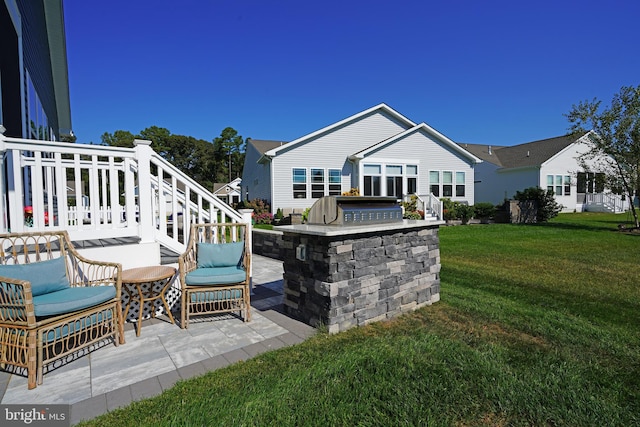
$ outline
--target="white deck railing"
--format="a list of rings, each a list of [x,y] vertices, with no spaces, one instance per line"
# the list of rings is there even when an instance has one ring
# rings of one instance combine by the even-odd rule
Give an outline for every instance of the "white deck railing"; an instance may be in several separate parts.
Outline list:
[[[438,220],[443,220],[443,204],[441,200],[437,197],[431,193],[424,195],[416,195],[417,199],[417,208],[425,213],[425,217],[427,214],[431,214]]]
[[[623,200],[622,196],[611,193],[585,193],[585,210],[610,212],[615,213],[621,213],[625,212],[629,209],[629,205],[626,200]]]
[[[67,230],[73,240],[101,239],[136,236],[142,243],[156,241],[177,252],[184,251],[189,236],[190,224],[196,222],[243,222],[251,224],[250,210],[239,213],[157,154],[150,147],[151,141],[134,140],[135,148],[128,148],[9,138],[0,133],[0,188],[4,196],[0,205],[0,232],[20,232],[61,229]]]

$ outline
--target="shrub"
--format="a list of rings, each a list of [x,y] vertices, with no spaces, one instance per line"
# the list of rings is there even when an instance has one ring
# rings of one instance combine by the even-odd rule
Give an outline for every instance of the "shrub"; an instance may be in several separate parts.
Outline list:
[[[351,188],[349,191],[345,192],[342,193],[342,196],[360,196],[359,189],[357,188]]]
[[[455,202],[448,198],[439,199],[443,202],[443,215],[445,220],[453,220],[458,218],[457,209],[459,202]]]
[[[302,216],[302,222],[305,223],[308,221],[308,216],[311,208],[307,208],[303,211]]]
[[[535,202],[537,210],[536,211],[536,218],[537,222],[545,222],[557,216],[564,206],[558,204],[554,197],[553,191],[548,191],[538,187],[530,187],[522,191],[517,191],[514,197],[514,199],[520,202],[531,201]]]
[[[463,224],[467,224],[474,214],[474,207],[466,204],[459,203],[457,207],[456,208],[457,215],[460,220],[461,220]]]
[[[283,212],[281,208],[278,208],[274,217],[275,219],[280,220],[284,217],[284,216]]]
[[[237,208],[240,209],[240,208],[253,209],[255,214],[270,213],[271,209],[269,205],[266,200],[260,199],[254,199],[250,201],[243,201],[239,203]]]
[[[474,216],[477,218],[487,219],[493,217],[496,211],[496,207],[492,203],[488,202],[479,202],[474,205]]]
[[[271,224],[273,220],[273,216],[271,213],[267,212],[260,213],[258,214],[254,212],[252,215],[255,224]]]
[[[405,211],[403,218],[406,219],[419,220],[423,219],[423,218],[419,211],[413,211],[411,212]]]
[[[418,211],[417,206],[417,196],[412,194],[410,201],[402,202],[401,205],[403,206],[404,210],[403,218],[408,219],[423,219],[424,214],[422,211]]]

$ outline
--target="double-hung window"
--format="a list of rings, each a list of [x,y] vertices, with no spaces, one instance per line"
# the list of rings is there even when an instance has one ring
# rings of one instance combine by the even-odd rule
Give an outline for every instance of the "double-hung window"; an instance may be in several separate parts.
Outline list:
[[[341,169],[328,169],[328,177],[329,183],[328,194],[331,196],[340,195],[342,194],[341,175]]]
[[[325,184],[324,169],[312,168],[311,171],[311,198],[320,198],[324,196]]]
[[[456,197],[465,197],[465,172],[457,172],[455,173],[456,179]]]
[[[453,195],[453,172],[451,171],[444,171],[442,172],[443,180],[443,187],[442,185],[443,192],[442,196],[445,197],[452,197]]]
[[[429,174],[429,179],[430,191],[434,196],[439,197],[440,195],[440,172],[438,171],[430,171]]]
[[[306,169],[302,168],[294,168],[293,171],[292,182],[293,180],[293,199],[303,198],[307,198],[307,173]]]

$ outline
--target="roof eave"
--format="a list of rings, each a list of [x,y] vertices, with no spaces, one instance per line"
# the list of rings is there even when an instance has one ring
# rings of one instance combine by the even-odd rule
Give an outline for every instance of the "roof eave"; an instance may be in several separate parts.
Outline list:
[[[382,103],[337,122],[327,126],[309,134],[303,136],[286,144],[286,148],[290,148],[300,143],[313,138],[324,133],[365,116],[377,110],[382,110],[411,127],[417,126],[416,124],[393,109],[385,104]],[[265,152],[265,155],[272,157],[276,156],[279,151],[283,149],[285,145]]]

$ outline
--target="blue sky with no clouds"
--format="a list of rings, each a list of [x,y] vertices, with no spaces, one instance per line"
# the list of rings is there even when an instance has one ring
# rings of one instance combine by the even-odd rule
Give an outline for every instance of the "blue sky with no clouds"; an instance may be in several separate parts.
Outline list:
[[[509,145],[563,135],[568,126],[565,116],[573,104],[596,97],[607,103],[622,86],[640,85],[639,29],[640,2],[634,1],[400,1],[179,0],[112,0],[104,2],[64,0],[73,129],[81,142],[99,143],[102,133],[125,129],[135,134],[151,125],[167,128],[173,133],[211,141],[228,125],[244,137],[290,141],[383,102],[416,123],[425,122],[456,142]]]

